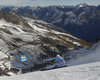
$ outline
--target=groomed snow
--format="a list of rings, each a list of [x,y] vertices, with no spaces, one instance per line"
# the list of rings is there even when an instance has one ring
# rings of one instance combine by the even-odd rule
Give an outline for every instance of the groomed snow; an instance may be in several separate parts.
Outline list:
[[[14,75],[15,76],[5,77],[0,77],[0,80],[100,80],[100,62],[97,62],[93,63],[81,65],[69,67],[61,68],[53,70],[43,71],[39,71],[25,74],[21,74],[16,76]]]

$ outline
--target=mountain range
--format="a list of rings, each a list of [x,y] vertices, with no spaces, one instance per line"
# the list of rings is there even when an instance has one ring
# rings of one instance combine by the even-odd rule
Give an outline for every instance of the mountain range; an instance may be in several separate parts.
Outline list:
[[[100,23],[100,6],[91,6],[84,3],[82,3],[75,6],[60,6],[34,7],[26,6],[28,7],[18,7],[20,8],[14,7],[5,7],[1,8],[0,13],[0,68],[4,68],[3,70],[7,69],[5,68],[19,69],[21,68],[20,63],[21,63],[20,54],[23,55],[27,54],[26,55],[30,66],[32,70],[33,71],[40,70],[41,68],[45,69],[52,68],[55,66],[55,62],[54,64],[49,64],[48,62],[53,59],[54,59],[57,54],[60,54],[65,60],[68,67],[62,68],[57,69],[49,71],[38,71],[33,73],[33,72],[28,74],[10,77],[5,77],[0,79],[5,80],[12,79],[10,80],[17,79],[32,79],[34,78],[38,80],[40,77],[44,80],[44,77],[46,80],[49,76],[50,78],[48,79],[61,79],[63,80],[67,78],[72,80],[73,79],[79,80],[82,79],[94,80],[95,79],[100,79],[100,75],[99,72],[100,66],[98,61],[100,61],[99,55],[100,49],[100,39],[99,35],[100,29],[99,27]],[[26,71],[27,73],[27,66],[28,66],[26,62],[22,62],[22,69]],[[13,73],[9,73],[11,69],[7,72],[11,75]],[[92,44],[91,45],[87,42],[92,42]],[[85,63],[90,63],[92,64],[87,64]],[[85,64],[86,65],[80,65],[81,64]],[[96,62],[95,63],[91,63],[92,62]],[[63,78],[62,76],[63,73]]]
[[[64,29],[68,32],[74,36],[84,40],[91,43],[97,38],[100,37],[100,33],[99,35],[100,29],[100,5],[96,6],[90,5],[85,4],[87,3],[81,3],[75,6],[65,6],[67,5],[60,6],[62,5],[54,6],[39,7],[41,6],[34,7],[30,7],[30,6],[15,8],[17,7],[5,7],[1,9],[4,11],[11,11],[21,15],[28,14],[33,16],[33,15],[38,17],[42,20],[49,23],[53,24]]]

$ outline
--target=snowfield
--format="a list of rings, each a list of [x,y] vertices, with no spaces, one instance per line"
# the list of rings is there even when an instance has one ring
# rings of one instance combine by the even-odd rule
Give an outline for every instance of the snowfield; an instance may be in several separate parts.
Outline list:
[[[73,66],[62,68],[52,70],[44,71],[39,71],[25,74],[21,74],[16,76],[15,75],[10,77],[0,77],[0,80],[100,80],[100,62],[94,62],[96,63],[92,63],[81,65]]]

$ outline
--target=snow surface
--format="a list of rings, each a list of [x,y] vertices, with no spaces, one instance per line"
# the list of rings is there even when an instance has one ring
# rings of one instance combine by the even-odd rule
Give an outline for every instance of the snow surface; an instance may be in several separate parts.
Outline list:
[[[69,66],[76,65],[84,64],[93,62],[97,62],[100,61],[100,40],[98,43],[94,44],[91,46],[87,48],[83,48],[79,50],[75,50],[70,52],[69,55],[70,53],[75,55],[76,53],[75,59],[72,59],[68,64]],[[71,56],[71,55],[70,54],[70,56]]]
[[[87,48],[85,48],[78,50],[71,51],[69,54],[72,56],[71,54],[75,53],[74,54],[74,55],[78,53],[80,54],[75,57],[78,59],[75,59],[71,62],[69,63],[74,63],[74,64],[67,67],[55,69],[44,71],[39,71],[23,74],[17,74],[19,75],[15,76],[16,75],[8,77],[4,76],[5,77],[0,77],[0,80],[34,80],[32,79],[37,80],[100,80],[100,53],[99,55],[100,51],[100,42],[97,43]]]
[[[29,50],[30,49],[31,51],[31,47],[33,49],[34,47],[39,50],[38,48],[39,46],[37,45],[33,46],[35,45],[31,46],[33,45],[28,45],[26,44],[25,46],[25,43],[30,42],[32,42],[36,40],[37,42],[39,39],[39,38],[35,32],[33,31],[31,32],[27,31],[28,30],[24,28],[26,27],[22,25],[18,25],[11,23],[9,23],[2,19],[1,21],[0,19],[0,30],[1,28],[0,33],[1,40],[0,38],[0,44],[3,46],[0,46],[0,67],[4,68],[5,66],[10,67],[16,67],[14,66],[19,67],[18,65],[20,65],[20,61],[19,63],[20,58],[16,53],[17,58],[14,57],[14,56],[9,55],[9,53],[14,51],[15,54],[16,52],[16,50],[14,49],[12,49],[11,45],[10,48],[8,44],[11,44],[12,43],[17,45],[21,47],[22,48],[20,49],[25,51],[26,49],[24,50],[24,48],[26,48]],[[32,58],[35,62],[36,61],[35,58],[33,59],[32,55],[30,58],[31,62],[32,60]],[[14,41],[15,38],[16,40],[16,38],[21,40],[20,42],[18,41]],[[32,52],[33,54],[38,50],[34,50],[34,52]],[[9,31],[9,34],[5,32],[5,31]],[[9,57],[10,56],[10,59],[13,61],[11,61],[8,59]],[[24,31],[25,29],[26,31]]]
[[[93,63],[81,65],[69,67],[61,68],[53,70],[43,71],[39,71],[25,74],[21,74],[16,76],[15,75],[10,77],[0,77],[0,80],[34,80],[32,79],[37,80],[100,80],[100,62],[97,62]]]

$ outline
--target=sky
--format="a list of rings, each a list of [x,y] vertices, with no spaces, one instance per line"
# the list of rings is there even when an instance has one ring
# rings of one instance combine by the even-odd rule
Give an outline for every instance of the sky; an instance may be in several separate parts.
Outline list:
[[[99,5],[100,4],[100,0],[0,0],[0,5],[5,5],[9,6],[7,5],[16,6],[43,6],[56,5],[76,5],[82,2],[85,2],[86,4],[93,5]]]

